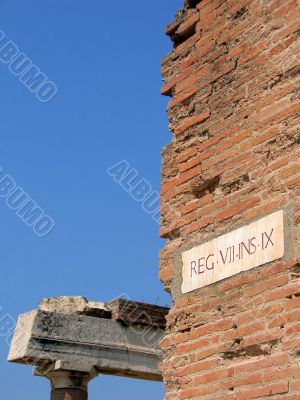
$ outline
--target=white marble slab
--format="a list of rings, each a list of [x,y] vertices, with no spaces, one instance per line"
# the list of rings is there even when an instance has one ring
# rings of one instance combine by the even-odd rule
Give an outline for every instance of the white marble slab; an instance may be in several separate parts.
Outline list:
[[[280,258],[284,256],[284,235],[283,212],[284,211],[280,210],[243,227],[239,228],[210,241],[186,251],[182,253],[183,268],[182,271],[183,280],[182,285],[182,293],[186,293],[211,284],[224,279]]]

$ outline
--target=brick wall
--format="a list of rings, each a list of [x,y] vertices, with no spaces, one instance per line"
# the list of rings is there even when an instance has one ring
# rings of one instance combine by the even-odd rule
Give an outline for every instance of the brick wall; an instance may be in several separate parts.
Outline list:
[[[173,139],[163,150],[161,201],[162,205],[161,236],[167,240],[161,253],[160,277],[166,289],[172,293],[174,304],[168,317],[167,335],[161,344],[165,355],[162,367],[166,391],[166,399],[244,400],[251,399],[274,399],[300,400],[300,211],[299,54],[300,3],[296,0],[190,0],[166,29],[174,44],[173,50],[163,59],[162,70],[164,82],[162,93],[171,97],[168,107],[169,125]],[[285,230],[289,237],[283,258],[198,290],[182,295],[180,291],[181,277],[179,261],[182,250],[192,243],[201,243],[246,224],[280,209],[284,210]]]

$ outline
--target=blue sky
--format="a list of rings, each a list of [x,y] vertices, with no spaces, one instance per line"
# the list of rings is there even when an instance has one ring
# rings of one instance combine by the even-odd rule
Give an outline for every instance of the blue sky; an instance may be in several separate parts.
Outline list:
[[[170,302],[158,279],[158,253],[164,242],[158,238],[158,225],[127,192],[106,173],[107,169],[123,159],[153,186],[153,190],[159,190],[160,174],[160,148],[170,140],[165,109],[168,100],[160,95],[160,60],[171,48],[171,42],[164,35],[165,25],[172,20],[175,13],[182,5],[182,0],[122,1],[90,0],[86,2],[66,0],[47,1],[0,0],[1,30],[58,88],[58,93],[49,103],[42,103],[11,73],[6,65],[0,62],[1,104],[1,131],[0,164],[4,174],[9,174],[55,222],[54,230],[46,237],[38,237],[6,204],[4,198],[0,198],[0,235],[1,241],[0,262],[2,275],[0,304],[2,308],[0,317],[7,313],[15,319],[19,314],[36,308],[41,298],[62,295],[82,295],[92,300],[107,301],[123,293],[127,294],[131,299],[164,305]],[[6,363],[8,348],[3,337],[0,337],[0,369],[1,395],[7,400],[40,400],[49,396],[49,383],[41,378],[32,377],[31,368]],[[90,385],[90,399],[159,399],[163,397],[162,385],[116,378],[100,377]]]

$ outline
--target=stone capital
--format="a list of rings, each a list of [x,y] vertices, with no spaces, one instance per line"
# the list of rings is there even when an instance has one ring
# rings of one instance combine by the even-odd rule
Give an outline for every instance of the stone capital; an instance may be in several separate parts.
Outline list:
[[[47,378],[51,383],[51,400],[88,400],[88,383],[99,374],[97,372],[94,368],[89,369],[84,365],[73,365],[73,366],[66,362],[56,361],[55,363],[51,363],[44,366],[35,368],[33,375]]]
[[[71,365],[71,363],[60,361],[56,361],[55,363],[51,363],[46,365],[42,367],[36,367],[34,371],[34,375],[37,376],[44,377],[50,380],[51,384],[52,390],[57,389],[76,389],[87,390],[88,383],[98,375],[97,371],[93,368],[89,368],[89,367],[83,364],[77,364]]]

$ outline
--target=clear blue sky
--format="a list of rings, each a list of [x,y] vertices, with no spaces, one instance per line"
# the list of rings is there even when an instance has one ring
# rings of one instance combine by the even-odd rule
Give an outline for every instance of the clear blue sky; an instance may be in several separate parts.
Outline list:
[[[182,5],[183,0],[121,1],[90,0],[86,2],[70,0],[43,1],[0,0],[1,30],[57,85],[59,92],[50,103],[40,103],[8,69],[7,65],[0,63],[1,97],[1,132],[0,165],[55,221],[54,231],[44,238],[37,237],[6,204],[0,197],[1,239],[0,263],[2,275],[0,304],[5,312],[16,318],[19,314],[36,308],[41,298],[62,295],[82,295],[92,300],[107,301],[123,293],[136,300],[165,305],[170,301],[158,279],[158,251],[164,244],[158,237],[158,226],[136,201],[106,174],[106,169],[121,160],[126,160],[158,191],[160,180],[160,148],[170,141],[165,110],[168,100],[160,96],[160,60],[171,48],[171,42],[164,35],[165,25],[172,20],[175,13]],[[0,373],[1,395],[5,400],[33,400],[48,399],[49,387],[47,380],[31,376],[31,367],[8,364],[6,360],[8,349],[4,339],[0,337]],[[90,386],[90,398],[112,400],[163,399],[162,385],[122,379],[99,377]]]

